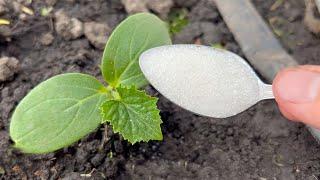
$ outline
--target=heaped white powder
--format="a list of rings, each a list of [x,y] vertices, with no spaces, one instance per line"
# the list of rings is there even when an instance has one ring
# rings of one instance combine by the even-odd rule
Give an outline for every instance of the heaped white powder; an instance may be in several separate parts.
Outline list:
[[[245,110],[260,100],[260,87],[262,83],[257,77],[249,65],[244,62],[242,58],[230,52],[224,50],[214,49],[211,47],[195,45],[173,45],[169,46],[164,46],[151,49],[143,53],[140,57],[140,66],[147,79],[158,91],[170,100],[182,107],[195,113],[207,116],[221,118],[228,117],[239,113]]]

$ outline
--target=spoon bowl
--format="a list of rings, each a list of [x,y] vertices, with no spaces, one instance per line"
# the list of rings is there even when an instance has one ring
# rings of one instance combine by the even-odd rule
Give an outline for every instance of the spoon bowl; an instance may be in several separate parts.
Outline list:
[[[211,117],[222,118],[233,116],[247,109],[261,100],[274,98],[271,85],[264,84],[258,77],[251,67],[243,58],[229,51],[200,45],[195,45],[182,44],[178,45],[170,45],[153,48],[146,51],[140,56],[139,63],[141,70],[147,79],[157,90],[171,101],[184,108],[197,114]]]

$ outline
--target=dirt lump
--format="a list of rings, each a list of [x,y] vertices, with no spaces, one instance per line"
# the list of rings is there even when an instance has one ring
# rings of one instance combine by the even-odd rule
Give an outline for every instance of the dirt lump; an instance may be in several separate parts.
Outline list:
[[[0,82],[6,81],[11,79],[15,73],[19,70],[19,62],[16,58],[12,57],[4,57],[0,58]]]
[[[1,15],[7,12],[8,10],[6,0],[0,0],[0,15]]]
[[[84,33],[86,37],[90,42],[92,45],[99,49],[103,49],[112,30],[111,29],[107,24],[100,23],[94,22],[87,22],[85,23],[84,24]]]
[[[166,17],[170,11],[170,10],[173,5],[173,1],[171,0],[151,0],[153,1],[148,1],[147,6],[152,10],[157,13],[162,17]]]
[[[121,0],[121,1],[124,6],[126,10],[129,14],[133,14],[139,12],[148,12],[148,10],[146,6],[147,2],[147,0]]]
[[[126,10],[129,14],[132,14],[140,12],[149,12],[149,9],[157,13],[162,17],[166,17],[168,14],[171,8],[174,4],[172,0],[123,0],[121,1],[124,6]]]
[[[66,40],[76,39],[82,35],[83,35],[83,23],[79,20],[76,18],[72,18],[67,15],[62,9],[61,9],[54,13],[55,20],[55,24],[54,25],[57,32],[60,35]]]
[[[53,40],[54,40],[54,36],[50,33],[47,33],[43,34],[40,38],[40,43],[47,46],[51,44],[52,44]]]
[[[306,25],[310,31],[316,34],[319,34],[320,32],[320,15],[318,9],[314,0],[305,0],[306,4],[305,16],[304,21]]]

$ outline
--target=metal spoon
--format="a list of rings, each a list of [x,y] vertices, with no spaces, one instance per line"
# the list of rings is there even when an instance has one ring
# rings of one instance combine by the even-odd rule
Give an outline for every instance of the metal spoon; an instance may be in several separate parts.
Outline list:
[[[141,55],[139,61],[140,67],[147,80],[163,95],[176,104],[184,108],[197,114],[211,117],[222,118],[233,116],[247,109],[261,100],[274,98],[272,91],[272,86],[262,82],[248,64],[239,56],[226,50],[218,49],[206,46],[181,44],[182,45],[171,45],[158,47],[148,50]]]
[[[140,67],[143,73],[148,80],[160,93],[179,106],[197,114],[212,117],[223,118],[235,115],[245,110],[259,101],[266,99],[273,99],[272,85],[264,84],[258,77],[244,59],[234,53],[224,50],[205,46],[195,45],[171,45],[158,47],[148,50],[141,55],[139,61]],[[320,130],[309,126],[307,126],[309,130],[318,142],[320,142]]]

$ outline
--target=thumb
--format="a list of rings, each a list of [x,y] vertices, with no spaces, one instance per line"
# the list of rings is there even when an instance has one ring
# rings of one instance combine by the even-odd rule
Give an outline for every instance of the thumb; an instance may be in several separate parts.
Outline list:
[[[273,92],[276,100],[279,106],[280,110],[284,116],[291,120],[298,121],[302,122],[316,128],[320,129],[320,66],[314,66],[309,65],[305,66],[297,66],[299,67],[285,69],[279,72],[273,82]]]

